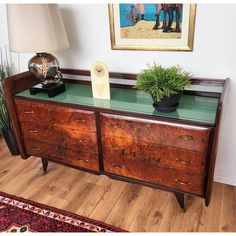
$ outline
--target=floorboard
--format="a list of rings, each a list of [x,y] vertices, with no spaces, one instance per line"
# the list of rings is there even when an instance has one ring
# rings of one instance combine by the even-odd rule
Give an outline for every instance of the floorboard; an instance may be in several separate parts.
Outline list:
[[[26,160],[11,155],[8,150],[3,139],[0,139],[0,191],[1,191],[55,207],[98,220],[105,222],[132,232],[215,232],[219,231],[228,232],[236,232],[236,187],[215,183],[214,182],[212,200],[209,207],[205,207],[203,199],[186,196],[186,213],[182,212],[179,207],[173,194],[163,191],[146,187],[110,179],[106,176],[99,176],[91,174],[50,162],[47,175],[42,175],[42,171],[41,160],[36,157],[31,157]]]

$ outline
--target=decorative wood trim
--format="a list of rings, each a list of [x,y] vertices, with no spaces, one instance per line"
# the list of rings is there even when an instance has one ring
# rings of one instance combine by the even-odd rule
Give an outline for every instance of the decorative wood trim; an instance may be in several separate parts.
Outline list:
[[[103,160],[102,154],[102,150],[101,146],[102,148],[101,134],[100,119],[99,111],[98,113],[97,111],[95,112],[96,120],[97,133],[98,149],[98,153],[100,172],[103,172],[104,171]]]
[[[127,73],[111,72],[109,72],[109,76],[112,78],[122,79],[129,80],[136,80],[137,74]],[[90,71],[88,70],[83,70],[71,69],[61,68],[60,70],[63,74],[78,75],[90,76]]]
[[[219,136],[219,128],[221,123],[223,110],[223,103],[226,98],[227,91],[229,86],[229,79],[227,78],[224,83],[224,85],[222,93],[219,104],[218,105],[216,119],[216,123],[212,136],[212,144],[211,142],[212,147],[208,150],[211,150],[210,156],[210,160],[208,160],[207,170],[208,175],[206,178],[206,195],[205,202],[206,206],[208,206],[210,202],[212,193],[212,190],[214,178],[214,174],[216,158],[218,146]]]
[[[21,136],[21,133],[19,124],[16,110],[14,102],[14,98],[15,94],[20,92],[31,86],[36,85],[39,81],[39,80],[35,78],[31,72],[23,72],[23,73],[12,76],[8,78],[4,81],[3,87],[5,94],[6,99],[6,103],[9,115],[11,118],[12,127],[14,135],[15,135],[17,144],[21,155],[23,159],[27,159],[29,157],[26,153]]]
[[[220,79],[208,79],[210,78],[204,79],[206,78],[193,77],[191,80],[192,84],[197,85],[201,85],[212,84],[216,86],[223,86],[225,81],[226,80]],[[110,78],[122,79],[127,80],[137,80],[138,73],[126,73],[114,72],[110,72],[109,74]],[[65,68],[61,68],[60,71],[64,74],[77,75],[90,76],[90,72],[89,70],[71,69]]]
[[[210,97],[219,98],[221,97],[221,93],[210,92],[194,91],[188,90],[184,90],[183,94],[190,95],[199,96]]]

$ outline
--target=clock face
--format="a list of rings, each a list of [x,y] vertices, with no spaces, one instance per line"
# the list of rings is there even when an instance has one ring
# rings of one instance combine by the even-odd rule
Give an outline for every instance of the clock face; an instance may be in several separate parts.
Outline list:
[[[98,64],[99,65],[95,65],[93,71],[96,76],[100,77],[104,76],[105,72],[105,68],[103,66]]]

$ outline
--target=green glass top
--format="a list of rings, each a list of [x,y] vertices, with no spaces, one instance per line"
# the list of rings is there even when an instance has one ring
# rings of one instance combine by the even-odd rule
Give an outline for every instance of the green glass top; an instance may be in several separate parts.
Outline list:
[[[215,124],[216,111],[219,100],[218,98],[197,96],[189,95],[183,95],[180,101],[178,109],[174,112],[168,113],[164,113],[156,111],[152,106],[153,102],[151,96],[142,92],[137,90],[118,88],[111,88],[111,100],[98,99],[92,98],[92,90],[91,85],[82,84],[74,83],[66,83],[66,91],[50,99],[45,93],[38,93],[34,95],[30,95],[29,90],[26,90],[17,94],[17,96],[20,96],[33,99],[47,100],[65,103],[69,103],[89,106],[103,108],[109,108],[115,110],[132,112],[136,113],[152,115],[171,118],[175,118],[183,120],[186,120],[211,124]]]

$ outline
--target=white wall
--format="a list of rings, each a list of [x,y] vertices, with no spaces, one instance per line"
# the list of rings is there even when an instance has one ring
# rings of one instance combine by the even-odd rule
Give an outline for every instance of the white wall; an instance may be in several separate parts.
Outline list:
[[[221,4],[197,4],[197,10],[195,30],[194,48],[193,52],[137,51],[111,50],[109,24],[108,9],[106,4],[98,4],[88,5],[82,4],[74,5],[60,4],[70,44],[70,49],[56,54],[60,61],[62,67],[82,69],[89,69],[91,64],[97,60],[103,60],[108,66],[110,71],[125,72],[138,72],[145,67],[147,63],[155,61],[163,65],[168,66],[175,64],[179,64],[196,76],[200,77],[224,79],[228,76],[231,80],[227,105],[225,108],[221,131],[221,136],[216,168],[215,177],[215,181],[236,185],[236,125],[235,121],[236,117],[236,111],[235,107],[236,97],[236,33],[235,20],[236,4],[227,5]],[[6,34],[6,26],[5,5],[0,5],[0,45],[6,43],[7,39]],[[26,70],[28,60],[31,55],[27,54],[21,54],[21,61],[20,70]]]
[[[4,60],[5,58],[5,47],[9,48],[8,47],[8,40],[7,25],[6,6],[5,4],[0,4],[0,47],[2,48],[3,58]],[[29,54],[23,54],[11,53],[13,62],[14,62],[16,68],[15,68],[17,73],[27,70],[27,66],[29,58],[30,57]]]

